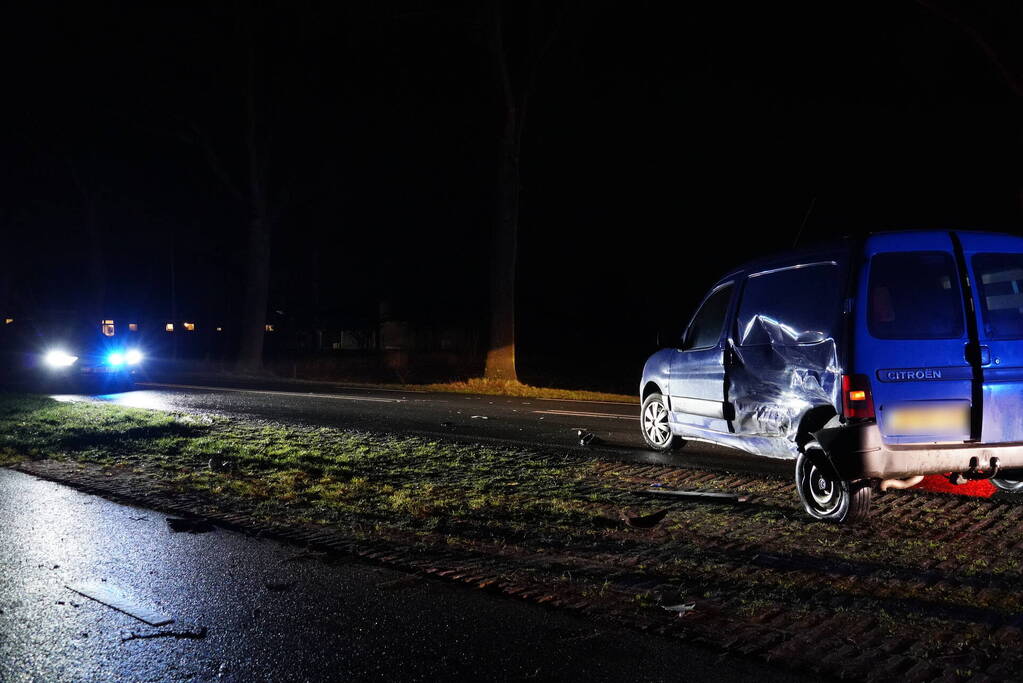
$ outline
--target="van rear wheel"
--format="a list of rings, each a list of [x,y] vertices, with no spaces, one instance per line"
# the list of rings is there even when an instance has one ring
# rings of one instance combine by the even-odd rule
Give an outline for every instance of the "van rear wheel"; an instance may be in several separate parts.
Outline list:
[[[868,516],[872,492],[870,482],[865,480],[853,481],[842,479],[818,444],[810,441],[797,458],[795,478],[797,491],[807,513],[816,519],[841,523],[853,523],[863,520]]]

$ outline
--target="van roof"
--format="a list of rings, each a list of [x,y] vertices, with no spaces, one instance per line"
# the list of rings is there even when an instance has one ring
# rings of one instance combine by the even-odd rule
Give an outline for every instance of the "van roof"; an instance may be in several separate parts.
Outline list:
[[[848,253],[863,243],[868,252],[882,250],[920,248],[921,243],[944,241],[950,232],[969,236],[970,243],[976,247],[994,250],[1011,247],[1018,251],[1023,243],[1023,236],[991,231],[965,230],[920,230],[888,230],[869,233],[865,238],[844,237],[840,239],[777,252],[749,261],[730,270],[718,280],[725,280],[743,272],[766,269],[803,260],[834,258]]]
[[[846,254],[852,250],[856,240],[849,238],[842,239],[776,252],[747,262],[729,270],[720,280],[724,280],[746,271],[761,270],[798,261],[823,260]]]

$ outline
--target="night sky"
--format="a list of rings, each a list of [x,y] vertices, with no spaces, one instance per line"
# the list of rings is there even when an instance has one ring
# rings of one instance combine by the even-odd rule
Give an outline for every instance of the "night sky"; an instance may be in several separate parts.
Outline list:
[[[486,327],[488,241],[495,210],[497,145],[501,122],[497,81],[479,24],[479,3],[422,2],[265,3],[158,9],[145,3],[10,6],[0,34],[5,74],[0,112],[0,226],[3,258],[0,303],[12,312],[80,307],[88,274],[89,206],[104,249],[110,314],[170,315],[173,267],[178,316],[230,321],[242,280],[247,213],[207,162],[203,139],[234,178],[243,174],[248,53],[244,25],[252,28],[258,134],[266,145],[272,195],[283,205],[274,233],[271,305],[299,321],[371,319],[383,300],[402,318]],[[529,3],[505,3],[511,48],[524,51],[536,7],[559,29],[538,71],[523,138],[518,301],[519,367],[522,379],[542,383],[547,376],[594,387],[631,388],[658,328],[679,328],[715,277],[748,258],[792,246],[812,202],[800,243],[884,229],[952,227],[1020,231],[1022,103],[964,25],[991,41],[1009,74],[1021,74],[1017,52],[1023,12],[1015,3],[942,4],[963,26],[915,2],[843,3],[667,3],[641,2]]]

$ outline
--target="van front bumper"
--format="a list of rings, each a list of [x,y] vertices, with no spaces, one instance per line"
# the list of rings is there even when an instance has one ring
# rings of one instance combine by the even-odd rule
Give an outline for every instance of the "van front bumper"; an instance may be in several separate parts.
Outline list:
[[[826,426],[813,435],[828,454],[844,479],[852,480],[866,478],[890,479],[905,478],[920,475],[966,472],[972,468],[988,471],[992,469],[992,459],[996,457],[999,469],[1023,469],[1023,443],[1003,444],[958,444],[890,445],[884,444],[877,424],[848,425]]]

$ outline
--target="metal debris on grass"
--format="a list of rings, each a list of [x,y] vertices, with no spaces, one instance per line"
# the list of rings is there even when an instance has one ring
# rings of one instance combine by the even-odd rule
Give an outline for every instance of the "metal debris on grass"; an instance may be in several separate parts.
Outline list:
[[[688,604],[682,604],[663,606],[661,607],[666,611],[676,613],[679,617],[683,617],[687,613],[694,611],[696,607],[695,603]]]
[[[642,492],[646,494],[660,496],[668,496],[678,498],[698,500],[703,500],[709,502],[732,502],[741,503],[748,502],[750,497],[743,495],[732,493],[702,491],[690,490],[679,490],[663,488],[651,488]]]

